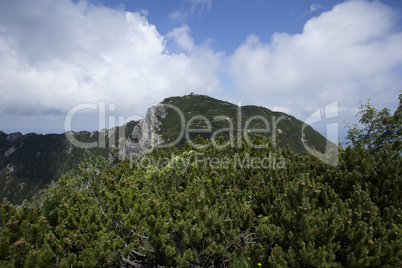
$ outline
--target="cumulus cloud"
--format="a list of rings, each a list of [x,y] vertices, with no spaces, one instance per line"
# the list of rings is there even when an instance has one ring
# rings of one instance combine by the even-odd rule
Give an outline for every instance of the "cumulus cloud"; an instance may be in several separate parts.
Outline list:
[[[128,12],[90,4],[85,1],[74,2],[69,0],[54,1],[50,0],[26,1],[5,0],[0,2],[0,79],[0,114],[40,115],[47,114],[65,114],[70,108],[79,103],[104,101],[116,104],[118,111],[127,114],[144,114],[149,105],[161,101],[164,97],[187,94],[192,91],[202,93],[211,93],[220,91],[221,87],[217,73],[221,64],[220,55],[210,49],[195,45],[189,35],[186,26],[173,30],[169,37],[161,35],[154,26],[148,22],[145,12]],[[167,40],[174,40],[187,52],[183,53],[169,54],[166,49]]]
[[[148,20],[146,12],[126,12],[124,8],[112,9],[83,1],[59,0],[24,1],[20,0],[1,0],[0,8],[0,125],[8,124],[14,127],[22,115],[46,118],[50,124],[57,122],[56,117],[63,118],[71,107],[80,103],[104,101],[115,104],[119,113],[127,116],[135,114],[143,115],[150,104],[157,103],[166,97],[194,92],[213,95],[223,89],[220,80],[229,85],[234,85],[238,92],[227,90],[231,95],[227,98],[244,103],[252,103],[291,114],[303,120],[313,111],[339,99],[340,112],[355,115],[358,101],[371,97],[374,104],[380,107],[393,107],[402,84],[401,70],[402,66],[402,32],[395,27],[400,15],[381,2],[351,1],[337,5],[333,9],[307,21],[301,34],[274,33],[269,42],[262,42],[257,35],[249,35],[233,54],[228,57],[210,48],[208,40],[201,44],[194,43],[189,26],[185,25],[174,29],[162,36]],[[211,10],[212,0],[184,0],[183,9],[178,11],[178,17]],[[321,7],[313,4],[309,10],[317,12]]]
[[[274,33],[269,43],[263,43],[256,34],[248,36],[244,43],[235,51],[230,64],[230,73],[244,99],[262,105],[266,104],[271,108],[278,108],[302,118],[318,107],[322,107],[333,101],[338,100],[341,107],[341,111],[355,113],[357,109],[352,109],[360,101],[372,97],[376,103],[383,107],[393,107],[397,97],[398,92],[402,87],[402,80],[400,74],[395,73],[396,68],[402,67],[402,32],[394,28],[399,17],[391,8],[379,2],[351,1],[337,5],[333,9],[307,21],[301,34]]]
[[[186,51],[193,51],[195,46],[194,44],[194,40],[193,39],[189,34],[190,29],[187,25],[183,25],[182,27],[175,28],[175,29],[167,34],[168,39],[173,39],[180,48],[185,50]]]

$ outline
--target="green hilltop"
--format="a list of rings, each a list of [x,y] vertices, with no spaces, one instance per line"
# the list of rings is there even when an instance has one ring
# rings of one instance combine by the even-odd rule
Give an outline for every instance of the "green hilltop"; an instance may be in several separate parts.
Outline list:
[[[173,105],[183,112],[185,123],[188,124],[190,119],[196,116],[202,116],[206,118],[211,125],[211,131],[204,133],[195,132],[190,138],[193,139],[199,135],[209,139],[214,132],[226,129],[231,129],[234,136],[243,135],[247,122],[249,121],[248,129],[267,129],[266,125],[260,118],[265,118],[268,123],[269,131],[263,135],[269,137],[278,135],[281,147],[289,146],[294,151],[300,153],[307,151],[302,142],[302,136],[303,122],[290,115],[280,112],[274,112],[264,107],[247,105],[240,107],[234,104],[209,97],[204,95],[191,94],[181,97],[171,97],[163,100],[161,103],[165,105]],[[161,135],[165,141],[170,142],[176,140],[180,133],[180,125],[177,123],[181,121],[180,115],[175,110],[171,108],[165,118],[161,119],[162,124],[160,130]],[[309,126],[304,129],[304,140],[307,145],[321,152],[325,152],[327,142],[326,138]],[[205,129],[207,125],[205,120],[194,120],[189,126],[190,129]],[[229,130],[218,132],[215,138],[222,136],[228,138],[229,134]],[[184,145],[185,139],[183,138],[178,144]],[[335,145],[331,144],[332,148]]]

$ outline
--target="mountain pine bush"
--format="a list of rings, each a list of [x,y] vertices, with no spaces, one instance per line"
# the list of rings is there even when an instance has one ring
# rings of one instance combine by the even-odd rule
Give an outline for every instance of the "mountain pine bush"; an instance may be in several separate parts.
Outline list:
[[[194,140],[194,144],[209,145],[198,149],[186,144],[182,149],[156,150],[142,157],[124,161],[114,166],[105,158],[91,158],[47,188],[36,201],[16,206],[4,199],[0,210],[5,225],[0,231],[0,267],[239,267],[399,267],[402,263],[402,212],[400,200],[401,193],[402,157],[398,140],[385,144],[374,154],[362,144],[339,149],[339,165],[333,167],[321,162],[312,155],[294,153],[288,148],[277,148],[267,137],[255,136],[253,144],[266,146],[257,150],[242,138],[232,137],[236,146],[219,148],[200,137]],[[221,139],[215,142],[224,146],[226,141]]]

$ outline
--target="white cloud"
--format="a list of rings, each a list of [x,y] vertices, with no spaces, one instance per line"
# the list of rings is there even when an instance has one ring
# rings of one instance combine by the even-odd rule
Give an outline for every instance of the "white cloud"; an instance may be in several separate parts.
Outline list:
[[[317,4],[311,4],[310,7],[310,11],[313,12],[323,8],[321,5]]]
[[[174,29],[170,32],[167,34],[167,38],[172,39],[176,42],[179,47],[187,51],[193,51],[194,49],[194,41],[189,34],[190,28],[186,25],[181,26],[183,27],[179,27]]]
[[[300,118],[306,118],[307,113],[338,99],[340,106],[354,112],[358,101],[372,97],[380,106],[393,108],[394,104],[397,100],[398,91],[402,88],[402,78],[400,73],[395,73],[395,68],[402,67],[402,32],[398,31],[394,27],[398,18],[396,13],[389,7],[378,2],[350,1],[336,6],[331,10],[307,21],[301,34],[290,35],[285,33],[275,33],[269,43],[263,43],[256,35],[250,35],[242,45],[235,51],[230,64],[230,74],[245,100],[274,108],[281,106],[281,110],[287,111]]]
[[[233,81],[226,81],[228,85],[234,84],[241,95],[237,96],[229,87],[230,98],[245,104],[250,103],[289,113],[301,119],[307,118],[308,114],[338,99],[341,112],[355,114],[358,101],[371,97],[375,106],[393,108],[402,85],[401,69],[402,65],[402,32],[395,27],[399,15],[388,6],[378,2],[352,1],[337,5],[333,9],[307,21],[301,34],[274,33],[269,43],[264,43],[255,35],[250,35],[231,57],[228,65],[223,54],[212,50],[206,41],[202,44],[196,44],[190,34],[190,28],[186,25],[174,29],[165,35],[161,35],[153,24],[148,23],[145,12],[125,12],[123,8],[117,10],[89,4],[84,1],[74,2],[70,0],[41,0],[35,1],[1,0],[0,8],[0,125],[4,125],[8,118],[13,118],[13,128],[20,115],[33,115],[37,118],[51,118],[49,125],[57,121],[54,117],[63,117],[70,108],[78,103],[103,101],[116,104],[118,113],[126,115],[144,114],[149,105],[170,96],[187,94],[193,92],[216,95],[222,88],[219,75],[223,73],[222,81],[228,80],[225,71],[226,66]],[[178,18],[184,15],[206,12],[212,8],[212,0],[186,0],[182,10],[177,11]],[[318,10],[320,6],[310,6],[311,10]],[[173,53],[166,52],[174,45]]]
[[[191,0],[189,1],[191,4],[193,9],[200,8],[202,9],[200,10],[207,10],[207,11],[211,9],[213,2],[212,0]]]
[[[213,0],[183,0],[183,5],[181,9],[173,11],[170,15],[171,20],[172,19],[184,19],[188,18],[186,17],[195,13],[199,13],[200,14],[208,11],[212,8]]]
[[[9,114],[33,115],[38,114],[64,114],[73,106],[79,103],[104,101],[115,104],[120,112],[126,114],[144,114],[149,105],[161,101],[164,97],[187,94],[192,91],[200,93],[211,93],[220,91],[221,87],[217,73],[221,64],[221,55],[208,48],[196,46],[188,33],[189,29],[185,26],[173,30],[169,38],[160,34],[154,25],[149,23],[144,12],[132,13],[89,4],[85,1],[73,2],[69,0],[53,0],[22,1],[6,0],[0,2],[0,115]],[[166,53],[166,42],[172,37],[187,53],[170,54]]]
[[[274,111],[284,112],[285,113],[290,114],[290,110],[291,111],[288,107],[280,106],[275,106],[271,107],[267,107]]]

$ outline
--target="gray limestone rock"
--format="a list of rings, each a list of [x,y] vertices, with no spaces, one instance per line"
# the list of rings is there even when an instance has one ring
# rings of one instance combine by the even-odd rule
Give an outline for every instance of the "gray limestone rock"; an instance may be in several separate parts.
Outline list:
[[[157,133],[159,132],[161,123],[158,118],[164,118],[167,113],[166,109],[163,105],[159,104],[151,107],[147,111],[145,119],[140,120],[139,124],[135,126],[132,132],[131,137],[127,138],[124,145],[124,158],[131,158],[135,156],[140,156],[149,152],[158,145],[164,142],[161,135]]]

